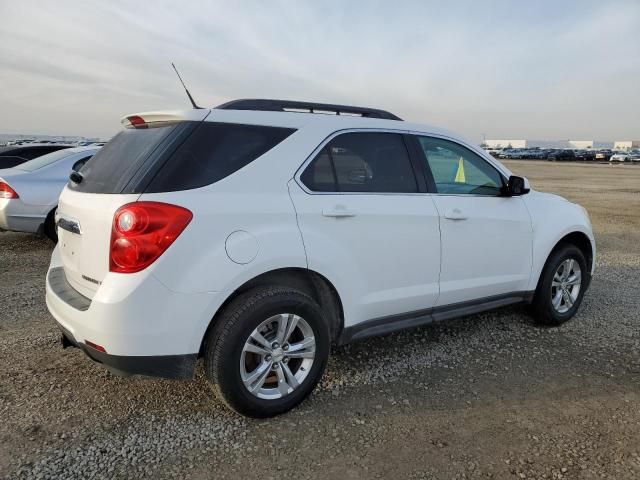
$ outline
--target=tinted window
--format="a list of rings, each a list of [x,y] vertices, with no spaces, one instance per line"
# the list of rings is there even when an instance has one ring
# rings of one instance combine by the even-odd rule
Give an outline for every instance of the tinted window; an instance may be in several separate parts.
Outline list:
[[[309,189],[316,191],[363,192],[380,193],[413,193],[418,191],[415,175],[401,134],[381,133],[348,133],[335,137],[320,154],[307,168],[300,178]]]
[[[27,148],[17,155],[26,158],[30,160],[52,152],[58,151],[63,149],[70,148],[65,146],[57,146],[51,145],[53,146],[47,146],[31,148]]]
[[[81,183],[77,184],[69,181],[69,189],[91,193],[122,193],[125,187],[162,141],[176,128],[177,124],[147,129],[124,129],[96,153],[94,160],[85,165],[82,171],[83,179]]]
[[[295,130],[286,128],[206,122],[202,122],[180,147],[176,150],[162,167],[146,189],[147,192],[160,192],[193,189],[214,183],[234,173],[261,156],[292,134]]]
[[[328,148],[325,148],[301,175],[301,181],[312,190],[317,191],[337,191],[336,181]]]
[[[0,169],[9,168],[22,164],[28,161],[27,159],[21,157],[15,156],[0,156]]]
[[[503,187],[503,180],[500,173],[484,159],[470,150],[456,143],[441,139],[429,137],[419,137],[419,142],[426,156],[427,162],[433,176],[438,193],[451,194],[500,195]]]

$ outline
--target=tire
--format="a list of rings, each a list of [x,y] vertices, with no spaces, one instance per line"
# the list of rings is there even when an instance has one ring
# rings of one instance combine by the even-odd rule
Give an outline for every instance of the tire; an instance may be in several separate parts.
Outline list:
[[[217,396],[238,413],[255,418],[267,418],[284,413],[295,407],[310,394],[324,373],[330,350],[330,337],[328,325],[319,306],[311,297],[294,289],[282,287],[257,287],[239,296],[230,303],[216,319],[205,340],[204,362],[207,376]],[[281,323],[285,325],[296,325],[288,339],[276,329]],[[247,350],[257,349],[265,352],[265,343],[260,344],[251,338],[258,338],[270,345],[267,355]],[[253,383],[248,380],[259,371],[266,372],[266,377]],[[311,345],[311,336],[314,340],[315,352],[311,352],[311,346],[305,349],[293,350],[303,344]],[[284,338],[283,343],[275,348],[273,342],[279,338]],[[289,358],[288,355],[297,356],[305,355],[307,358]],[[254,334],[260,328],[261,337]],[[255,390],[258,384],[263,385]]]
[[[542,272],[532,303],[531,308],[534,319],[539,324],[549,326],[558,326],[569,320],[575,315],[581,304],[584,294],[590,283],[590,274],[585,257],[581,250],[572,244],[561,244],[551,253]],[[576,264],[580,270],[580,277],[579,288],[577,292],[573,290],[576,276],[568,272],[569,276],[562,281],[560,280],[569,264],[573,266],[572,272],[576,271]],[[562,291],[562,287],[563,281],[566,286],[567,296]],[[556,305],[553,300],[557,301],[559,293],[560,303]]]
[[[49,239],[55,243],[59,242],[55,225],[55,215],[57,207],[48,214],[45,220],[44,225],[44,233]]]

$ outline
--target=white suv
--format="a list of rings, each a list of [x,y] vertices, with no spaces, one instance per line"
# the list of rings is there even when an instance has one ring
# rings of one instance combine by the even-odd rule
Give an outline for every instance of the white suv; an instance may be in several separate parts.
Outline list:
[[[271,100],[238,100],[213,109],[136,114],[123,119],[124,128],[68,184],[60,198],[57,216],[59,243],[53,253],[46,283],[47,305],[63,332],[63,346],[76,346],[114,372],[189,379],[200,356],[214,389],[229,406],[245,415],[264,417],[286,412],[305,398],[322,376],[332,345],[517,303],[530,303],[537,322],[555,326],[573,317],[591,280],[596,247],[586,210],[558,196],[536,192],[481,149],[444,130],[405,122],[383,110]]]

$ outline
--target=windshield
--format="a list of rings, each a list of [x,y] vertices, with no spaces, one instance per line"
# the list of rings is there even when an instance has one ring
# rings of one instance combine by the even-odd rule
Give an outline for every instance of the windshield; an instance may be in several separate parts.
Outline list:
[[[30,172],[44,167],[48,165],[52,164],[72,154],[72,153],[65,149],[61,150],[58,150],[51,153],[40,156],[32,160],[26,162],[19,165],[18,169]]]

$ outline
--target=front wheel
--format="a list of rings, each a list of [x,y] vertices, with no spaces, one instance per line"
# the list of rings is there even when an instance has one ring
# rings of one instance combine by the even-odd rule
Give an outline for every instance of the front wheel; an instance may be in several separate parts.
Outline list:
[[[205,367],[207,375],[218,397],[234,410],[244,415],[261,418],[274,416],[292,409],[309,395],[323,374],[329,354],[330,344],[329,331],[320,308],[312,298],[302,292],[282,287],[259,287],[239,296],[226,307],[207,337],[205,345]]]
[[[534,318],[538,323],[546,325],[559,325],[571,319],[576,313],[582,301],[583,296],[589,283],[589,272],[584,255],[574,244],[564,244],[553,251],[544,268],[532,303]]]

